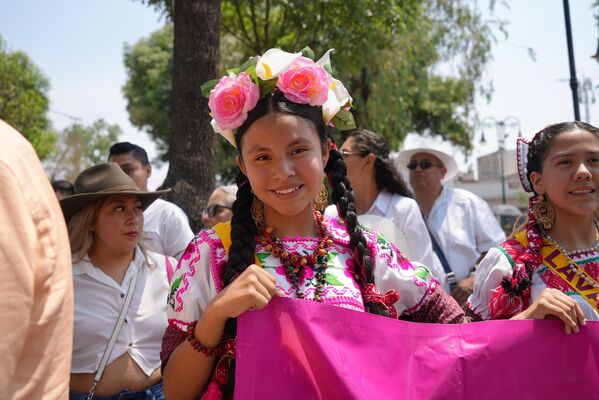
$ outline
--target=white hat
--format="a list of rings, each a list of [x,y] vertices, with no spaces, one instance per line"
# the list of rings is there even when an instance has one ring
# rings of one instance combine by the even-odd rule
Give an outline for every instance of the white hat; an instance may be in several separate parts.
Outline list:
[[[441,182],[446,182],[451,180],[457,175],[458,169],[456,161],[449,155],[443,151],[434,149],[429,147],[420,147],[407,150],[404,150],[399,153],[396,160],[398,166],[401,171],[407,174],[408,172],[407,166],[413,155],[420,153],[428,153],[435,156],[441,161],[447,172]]]

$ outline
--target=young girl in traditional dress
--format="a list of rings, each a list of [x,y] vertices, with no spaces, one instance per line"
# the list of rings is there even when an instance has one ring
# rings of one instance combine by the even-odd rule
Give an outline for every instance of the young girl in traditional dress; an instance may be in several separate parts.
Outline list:
[[[599,320],[597,304],[599,269],[599,230],[597,216],[599,205],[599,129],[582,122],[568,122],[551,125],[541,131],[530,141],[520,138],[518,142],[518,169],[524,189],[533,194],[529,201],[528,219],[507,241],[489,251],[479,265],[475,275],[474,291],[467,305],[469,313],[476,319],[532,319],[559,318],[564,322],[566,333],[577,332],[587,320]]]
[[[195,398],[203,392],[206,398],[230,397],[234,383],[236,317],[249,310],[264,308],[274,296],[294,297],[408,320],[453,323],[462,322],[464,315],[455,301],[443,291],[426,267],[413,265],[383,238],[359,227],[342,156],[335,148],[327,132],[327,124],[332,121],[337,128],[353,124],[348,109],[351,100],[341,82],[331,77],[327,54],[316,63],[309,58],[274,49],[221,80],[210,93],[210,105],[214,128],[238,148],[238,188],[231,224],[220,224],[197,235],[184,254],[174,275],[169,304],[169,324],[163,343],[164,383],[166,398],[183,399]],[[344,224],[323,217],[320,212],[327,204],[327,193],[322,181],[327,174],[334,200]]]

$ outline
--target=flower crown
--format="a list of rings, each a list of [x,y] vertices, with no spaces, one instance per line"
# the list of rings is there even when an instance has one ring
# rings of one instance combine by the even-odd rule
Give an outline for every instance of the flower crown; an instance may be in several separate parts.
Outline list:
[[[203,95],[209,98],[209,106],[212,119],[211,124],[215,132],[220,134],[236,147],[234,132],[245,122],[248,112],[252,110],[260,99],[277,90],[284,94],[287,100],[297,103],[321,107],[325,124],[329,124],[340,130],[348,130],[356,127],[351,111],[352,99],[342,83],[333,77],[330,61],[330,54],[334,49],[329,50],[317,61],[313,62],[314,54],[310,48],[306,47],[299,53],[288,53],[276,48],[268,50],[264,55],[251,58],[240,67],[228,70],[226,76],[206,82],[201,87]]]

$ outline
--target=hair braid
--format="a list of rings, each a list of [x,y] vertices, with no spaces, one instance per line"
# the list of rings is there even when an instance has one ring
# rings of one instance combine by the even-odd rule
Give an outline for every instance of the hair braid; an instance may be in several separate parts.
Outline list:
[[[238,187],[236,199],[232,206],[231,233],[231,246],[228,253],[228,260],[222,272],[222,279],[225,286],[229,284],[250,265],[254,262],[254,256],[256,244],[255,237],[257,230],[251,214],[251,208],[253,197],[251,187],[246,176],[239,171],[237,177],[237,185]],[[228,378],[226,386],[224,389],[224,393],[233,393],[235,373],[235,361],[230,359],[228,367]],[[228,338],[235,338],[236,334],[237,322],[236,318],[231,318],[226,321],[224,332],[224,336]]]
[[[340,152],[335,149],[331,149],[329,153],[329,159],[325,168],[330,185],[332,189],[332,201],[336,205],[339,215],[344,222],[348,234],[350,238],[349,245],[351,251],[352,251],[355,264],[355,272],[356,278],[362,289],[365,283],[374,283],[373,259],[365,237],[364,237],[362,229],[358,223],[350,184],[346,174],[346,167]],[[388,312],[376,303],[368,302],[364,305],[368,312],[379,315],[384,315],[389,316]]]
[[[245,270],[248,266],[254,262],[255,242],[255,237],[257,230],[251,215],[251,207],[253,199],[251,188],[246,176],[239,171],[237,178],[238,191],[236,199],[232,206],[231,233],[231,246],[228,253],[228,260],[222,274],[222,279],[225,286],[231,283],[234,278]]]

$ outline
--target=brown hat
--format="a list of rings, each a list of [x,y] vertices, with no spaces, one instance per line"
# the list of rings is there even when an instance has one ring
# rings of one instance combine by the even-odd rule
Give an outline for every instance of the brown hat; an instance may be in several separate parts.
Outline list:
[[[72,216],[83,208],[97,199],[111,195],[134,195],[138,197],[142,204],[142,209],[146,209],[149,205],[161,195],[171,190],[169,189],[152,192],[141,191],[136,185],[134,181],[120,168],[118,164],[110,162],[97,165],[89,168],[80,173],[74,183],[74,195],[66,197],[60,200],[60,204],[67,223]]]

